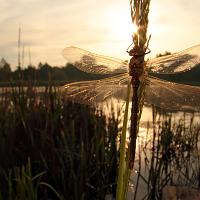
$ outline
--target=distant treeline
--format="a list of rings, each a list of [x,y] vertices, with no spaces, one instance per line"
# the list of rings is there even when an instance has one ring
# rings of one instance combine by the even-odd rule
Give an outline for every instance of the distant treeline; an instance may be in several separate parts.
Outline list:
[[[20,82],[24,82],[24,84],[29,83],[30,81],[34,82],[33,81],[39,85],[43,85],[47,84],[51,81],[52,84],[57,85],[63,85],[61,84],[77,81],[90,80],[94,80],[103,78],[108,77],[104,75],[94,74],[87,73],[79,70],[72,64],[67,64],[63,67],[51,66],[47,63],[41,64],[43,63],[39,63],[38,67],[30,66],[27,67],[22,69],[23,68],[18,67],[16,70],[12,71],[10,66],[8,63],[4,63],[4,65],[0,67],[0,86],[6,86],[11,83],[16,84]]]
[[[175,74],[163,74],[155,73],[151,73],[149,74],[155,77],[163,79],[169,81],[178,83],[182,83],[192,85],[200,86],[200,64],[197,64],[196,66],[189,70],[184,72],[180,72]]]
[[[51,82],[52,85],[62,85],[68,83],[77,81],[94,80],[105,78],[110,76],[109,75],[97,74],[92,74],[84,72],[78,69],[74,65],[67,63],[64,67],[51,66],[47,63],[39,63],[37,67],[31,66],[24,68],[18,67],[16,70],[12,71],[9,64],[4,60],[0,62],[0,86],[10,86],[10,84],[17,85],[21,84],[26,85],[34,82],[35,85],[43,85],[41,86],[47,85]],[[161,74],[150,72],[149,71],[150,75],[169,81],[188,84],[193,85],[200,85],[200,64],[197,64],[196,66],[188,71],[184,72],[180,72],[176,74]],[[164,54],[170,54],[168,51]]]

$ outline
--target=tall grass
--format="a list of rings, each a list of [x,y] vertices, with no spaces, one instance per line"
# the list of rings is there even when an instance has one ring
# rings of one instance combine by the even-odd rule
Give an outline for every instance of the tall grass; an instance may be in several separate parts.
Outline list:
[[[30,86],[29,88],[17,87],[13,87],[11,91],[4,92],[0,99],[0,193],[3,199],[15,199],[19,196],[21,197],[17,199],[50,199],[71,199],[75,200],[86,199],[104,199],[107,194],[115,196],[116,188],[116,180],[118,164],[118,151],[117,147],[119,118],[117,120],[112,112],[108,118],[99,110],[64,100],[58,90],[52,87],[47,87],[43,92],[38,94],[36,88]]]
[[[108,118],[100,111],[89,107],[69,102],[62,98],[56,88],[47,87],[43,93],[37,94],[36,88],[14,88],[10,91],[4,92],[0,99],[0,199],[74,199],[104,199],[107,194],[115,196],[118,171],[119,152],[118,147],[119,117],[116,118],[114,113],[111,113]],[[157,109],[153,108],[153,129],[147,128],[146,139],[141,140],[139,134],[138,141],[138,154],[135,167],[137,171],[137,177],[134,183],[135,187],[135,199],[143,192],[145,199],[160,199],[162,195],[162,189],[167,185],[184,185],[196,187],[200,186],[199,175],[199,148],[198,144],[200,127],[191,116],[191,121],[187,124],[184,117],[178,121],[173,122],[173,118],[158,111]],[[128,188],[124,187],[122,194],[123,198],[126,196],[124,192]],[[125,159],[125,167],[129,163]],[[123,184],[127,179],[123,176]]]
[[[157,109],[153,107],[153,120],[152,129],[148,128],[146,138],[140,139],[139,137],[138,144],[138,153],[137,160],[139,161],[136,166],[137,175],[137,179],[134,183],[136,186],[135,195],[135,199],[139,198],[148,199],[153,199],[157,200],[162,199],[162,192],[163,188],[167,185],[172,185],[185,186],[199,188],[199,175],[200,173],[199,168],[200,164],[199,159],[199,147],[200,125],[197,120],[196,122],[191,114],[186,118],[186,114],[183,113],[182,117],[178,121],[174,121],[172,115],[166,114],[163,111],[162,113]],[[143,191],[143,197],[141,197],[141,191]]]

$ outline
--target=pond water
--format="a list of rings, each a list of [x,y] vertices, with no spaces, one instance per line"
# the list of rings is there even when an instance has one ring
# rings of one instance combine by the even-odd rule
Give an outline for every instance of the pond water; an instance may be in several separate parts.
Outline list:
[[[137,147],[135,165],[131,178],[131,185],[129,195],[129,199],[133,199],[134,194],[136,199],[161,199],[162,189],[167,185],[174,185],[194,187],[199,187],[200,164],[199,149],[200,145],[199,141],[200,129],[200,118],[199,113],[169,112],[165,112],[155,108],[149,107],[144,107],[140,123],[140,128],[137,141]]]
[[[132,171],[127,200],[156,199],[161,199],[162,193],[162,189],[167,185],[173,185],[186,186],[198,188],[200,184],[200,150],[199,152],[200,144],[199,140],[200,130],[200,113],[195,113],[179,111],[177,112],[168,111],[151,106],[144,105],[140,123],[139,133],[137,139],[135,164],[133,172]],[[123,120],[124,103],[120,102],[113,98],[111,102],[105,102],[103,109],[107,114],[112,108],[116,115]],[[129,138],[129,129],[127,132],[127,141]],[[131,103],[129,109],[129,117],[130,115]],[[121,114],[119,111],[121,108]]]

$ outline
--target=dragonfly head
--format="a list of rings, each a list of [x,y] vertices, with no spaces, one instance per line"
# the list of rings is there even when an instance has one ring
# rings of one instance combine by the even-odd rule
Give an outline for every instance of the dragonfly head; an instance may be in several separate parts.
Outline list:
[[[136,59],[140,57],[144,57],[145,55],[150,53],[151,52],[148,48],[147,50],[149,51],[145,52],[146,51],[142,48],[137,46],[135,46],[130,50],[128,51],[127,49],[127,51],[129,55],[130,56],[134,57]]]
[[[131,50],[127,51],[131,57],[132,56],[136,58],[139,57],[146,55],[145,54],[145,52],[142,48],[138,46],[134,46]]]

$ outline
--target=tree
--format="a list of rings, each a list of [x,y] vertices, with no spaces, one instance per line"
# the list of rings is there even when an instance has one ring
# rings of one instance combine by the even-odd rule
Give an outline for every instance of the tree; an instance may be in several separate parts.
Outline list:
[[[166,51],[163,53],[156,54],[156,57],[160,57],[164,56],[171,55],[171,52],[167,51]]]
[[[9,81],[11,78],[11,69],[10,64],[7,63],[3,57],[0,63],[0,81]]]

